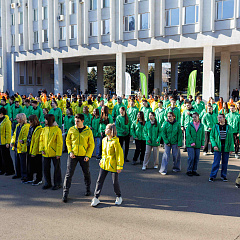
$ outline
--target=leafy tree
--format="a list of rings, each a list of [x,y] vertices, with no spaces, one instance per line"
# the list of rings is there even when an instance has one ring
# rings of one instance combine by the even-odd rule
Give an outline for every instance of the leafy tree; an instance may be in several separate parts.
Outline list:
[[[139,88],[140,77],[139,73],[140,72],[139,67],[139,65],[138,64],[130,64],[132,65],[127,65],[126,68],[126,72],[128,72],[131,76],[131,86],[132,90],[138,90]]]
[[[95,68],[92,68],[90,72],[88,74],[88,92],[92,94],[96,93],[97,79],[97,72]]]
[[[115,92],[116,88],[116,67],[114,66],[105,66],[104,69],[104,87],[107,88],[112,91]]]

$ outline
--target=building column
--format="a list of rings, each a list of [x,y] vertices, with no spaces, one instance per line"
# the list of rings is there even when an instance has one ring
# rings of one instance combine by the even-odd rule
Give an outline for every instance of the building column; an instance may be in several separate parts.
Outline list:
[[[231,71],[230,88],[230,95],[232,91],[232,90],[238,88],[239,88],[239,56],[232,56],[231,59]]]
[[[125,94],[125,81],[126,63],[126,53],[117,53],[116,56],[116,93],[118,96],[122,96],[122,94]]]
[[[12,91],[13,93],[17,92],[18,85],[19,75],[20,77],[19,67],[19,63],[15,62],[15,57],[14,53],[11,54],[12,70]]]
[[[84,92],[82,93],[84,94],[87,89],[88,91],[88,72],[87,67],[88,69],[88,62],[86,60],[82,59],[80,62],[80,91]]]
[[[178,89],[178,62],[171,62],[171,90]]]
[[[59,93],[62,95],[63,93],[63,60],[58,58],[57,58],[55,59],[54,60],[54,93],[55,95]]]
[[[103,96],[104,90],[104,84],[103,73],[104,75],[103,71],[103,68],[104,64],[100,62],[98,62],[97,65],[97,93],[101,93]]]
[[[228,51],[222,51],[221,54],[221,59],[220,76],[220,92],[219,96],[222,97],[223,97],[224,101],[228,101],[229,100],[229,96],[230,74],[230,52]]]
[[[158,58],[155,59],[155,64],[154,79],[154,88],[155,88],[159,89],[159,95],[161,95],[162,91],[162,59]]]
[[[140,57],[140,72],[145,74],[147,81],[147,93],[148,91],[148,57]],[[142,87],[140,83],[139,86],[141,86],[141,91],[142,89]],[[145,97],[147,97],[146,95]]]
[[[203,74],[202,93],[202,98],[204,102],[206,102],[210,99],[208,98],[211,97],[215,98],[215,81],[214,77],[215,59],[215,47],[211,46],[205,46],[203,49]]]

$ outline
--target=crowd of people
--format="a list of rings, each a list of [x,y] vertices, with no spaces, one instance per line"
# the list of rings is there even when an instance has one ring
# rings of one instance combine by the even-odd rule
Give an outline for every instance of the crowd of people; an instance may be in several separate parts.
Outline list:
[[[10,97],[7,93],[1,93],[0,120],[0,175],[13,175],[13,179],[21,179],[22,183],[31,184],[35,186],[42,184],[44,179],[43,189],[57,190],[63,187],[63,194],[62,201],[67,203],[73,175],[78,162],[82,169],[86,190],[85,195],[90,196],[91,177],[89,167],[89,159],[95,157],[99,162],[100,169],[91,206],[96,206],[100,203],[99,198],[107,173],[111,172],[116,198],[115,204],[119,206],[122,202],[120,186],[118,176],[122,171],[124,163],[129,162],[128,156],[130,141],[134,143],[136,147],[132,161],[132,165],[136,165],[139,159],[143,171],[148,170],[151,153],[153,150],[153,167],[158,170],[161,175],[166,175],[168,171],[168,163],[172,151],[173,165],[172,172],[181,172],[181,157],[180,146],[188,155],[187,177],[200,176],[197,170],[200,156],[200,149],[203,148],[203,155],[214,154],[214,158],[208,182],[213,182],[216,178],[221,163],[221,180],[226,182],[229,156],[234,152],[235,158],[239,159],[240,107],[240,102],[235,102],[231,99],[225,103],[221,97],[217,103],[211,97],[206,105],[199,96],[194,100],[191,95],[185,100],[183,95],[178,96],[151,96],[147,97],[137,95],[128,97],[113,95],[112,98],[107,94],[103,96],[99,93],[97,97],[90,95],[55,95],[51,93],[47,96],[46,92],[43,92],[37,97],[16,94]],[[63,152],[68,152],[67,168],[63,184],[60,159]],[[159,157],[159,150],[161,146],[165,149],[160,164]],[[240,189],[240,173],[234,185]],[[14,152],[15,163],[14,165],[10,152],[10,147]],[[52,180],[51,173],[51,162],[54,167],[54,175]]]

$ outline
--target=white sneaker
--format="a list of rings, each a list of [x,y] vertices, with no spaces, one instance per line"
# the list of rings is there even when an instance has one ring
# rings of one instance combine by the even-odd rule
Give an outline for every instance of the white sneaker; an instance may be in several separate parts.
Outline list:
[[[121,205],[123,200],[122,201],[122,197],[117,197],[115,203],[115,205]]]
[[[91,205],[93,207],[97,206],[100,202],[101,201],[97,198],[95,196],[92,200]]]
[[[143,165],[142,170],[145,171],[146,169],[145,165],[144,167]]]
[[[133,140],[133,144],[135,144],[135,140]]]
[[[158,169],[158,165],[156,165],[155,164],[154,169]]]
[[[212,152],[210,152],[210,154],[215,154]]]
[[[205,152],[204,151],[203,156],[206,156],[208,154]]]
[[[235,154],[235,158],[238,159],[239,159],[239,158],[238,154]]]
[[[166,175],[166,173],[164,172],[160,172],[160,171],[158,172],[162,175]]]

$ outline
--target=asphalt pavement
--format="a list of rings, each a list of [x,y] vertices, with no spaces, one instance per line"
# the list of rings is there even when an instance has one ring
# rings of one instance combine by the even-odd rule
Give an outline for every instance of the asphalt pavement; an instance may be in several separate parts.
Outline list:
[[[90,207],[92,196],[88,197],[84,196],[85,189],[83,177],[80,166],[77,166],[70,191],[68,203],[61,203],[62,189],[55,191],[51,190],[42,190],[42,186],[32,186],[28,184],[22,184],[19,179],[14,180],[6,176],[0,176],[0,214],[1,218],[0,229],[0,240],[11,239],[23,240],[42,239],[58,240],[77,239],[186,239],[208,239],[240,240],[240,189],[235,188],[235,180],[240,170],[240,160],[230,157],[228,169],[228,182],[221,182],[219,172],[218,177],[212,184],[208,180],[214,155],[203,156],[202,151],[198,169],[200,176],[190,177],[186,175],[187,163],[187,153],[181,153],[182,171],[178,173],[172,173],[172,158],[169,163],[167,176],[160,175],[157,169],[153,169],[153,162],[152,155],[149,167],[146,171],[142,171],[140,165],[133,166],[129,163],[124,164],[124,170],[120,175],[120,184],[123,200],[122,206],[114,206],[115,197],[110,173],[106,179],[100,199],[101,203],[97,208]],[[92,180],[91,190],[94,191],[99,169],[98,162],[93,157],[90,161],[90,168]],[[61,157],[63,179],[66,171],[67,153]],[[134,148],[132,144],[129,153],[129,160],[133,160]],[[163,150],[161,147],[160,154],[160,163],[162,158]]]

